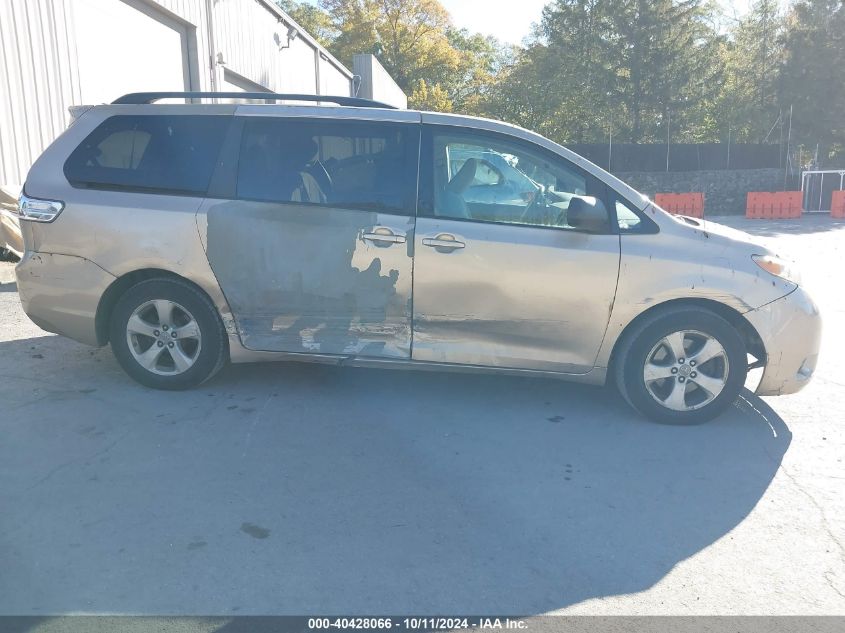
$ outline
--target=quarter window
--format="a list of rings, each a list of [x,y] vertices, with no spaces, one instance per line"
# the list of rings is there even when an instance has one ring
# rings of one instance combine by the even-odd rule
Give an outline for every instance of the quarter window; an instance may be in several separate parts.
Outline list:
[[[120,115],[109,118],[94,130],[70,155],[64,166],[64,174],[73,186],[106,189],[121,189],[203,195],[207,190],[230,118],[225,116],[163,115]]]
[[[642,228],[642,220],[638,214],[630,207],[625,203],[620,200],[616,200],[615,206],[617,221],[620,231],[625,232],[636,232]]]
[[[313,121],[288,119],[256,118],[247,121],[244,128],[238,171],[237,194],[239,198],[280,203],[310,204],[353,209],[414,213],[416,194],[416,142],[411,135],[419,130],[400,124],[376,123],[353,121]]]
[[[572,199],[581,196],[604,197],[604,187],[598,180],[562,159],[555,159],[539,149],[534,150],[520,143],[492,135],[434,134],[432,143],[433,157],[434,216],[477,221],[572,229],[576,229],[567,223],[567,210]]]

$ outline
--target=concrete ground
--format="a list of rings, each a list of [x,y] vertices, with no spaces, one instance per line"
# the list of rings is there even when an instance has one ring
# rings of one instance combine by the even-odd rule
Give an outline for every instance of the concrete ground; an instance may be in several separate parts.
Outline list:
[[[748,392],[719,420],[694,428],[668,428],[642,420],[605,391],[547,380],[384,371],[276,364],[231,367],[201,389],[184,393],[157,393],[138,386],[121,372],[108,349],[91,349],[41,331],[22,314],[9,264],[0,264],[0,608],[0,614],[36,615],[77,613],[216,614],[390,613],[747,614],[845,614],[845,335],[843,331],[845,226],[820,217],[797,221],[728,221],[774,241],[780,251],[797,257],[827,319],[824,345],[816,379],[803,393],[761,400]]]

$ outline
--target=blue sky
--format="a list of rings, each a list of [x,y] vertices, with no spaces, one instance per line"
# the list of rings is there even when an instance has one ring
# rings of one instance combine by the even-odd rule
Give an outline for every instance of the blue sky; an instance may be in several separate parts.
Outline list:
[[[532,23],[539,21],[543,6],[550,0],[440,0],[444,7],[449,11],[456,26],[463,27],[475,32],[493,35],[506,42],[517,44],[530,32]],[[731,15],[735,12],[740,15],[746,12],[751,0],[719,0],[726,12]],[[316,5],[318,0],[305,0]]]

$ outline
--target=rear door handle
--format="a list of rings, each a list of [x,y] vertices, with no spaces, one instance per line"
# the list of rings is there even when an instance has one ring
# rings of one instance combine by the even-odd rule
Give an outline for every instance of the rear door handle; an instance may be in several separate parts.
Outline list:
[[[362,239],[386,245],[391,244],[401,244],[406,242],[406,238],[405,235],[398,233],[387,227],[375,227],[369,232],[363,233]]]
[[[457,249],[462,249],[466,246],[465,242],[458,240],[451,234],[441,234],[434,238],[425,238],[422,240],[422,244],[429,247],[452,250]]]

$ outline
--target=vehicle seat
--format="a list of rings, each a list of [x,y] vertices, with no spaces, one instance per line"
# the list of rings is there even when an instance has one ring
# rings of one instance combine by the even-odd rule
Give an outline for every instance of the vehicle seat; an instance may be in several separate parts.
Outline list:
[[[310,137],[295,137],[286,141],[282,148],[275,148],[271,150],[259,144],[252,145],[243,153],[239,173],[239,189],[251,192],[256,198],[283,202],[299,202],[324,203],[326,199],[324,191],[318,179],[310,173],[311,163],[318,150],[316,142]]]
[[[325,194],[316,178],[310,172],[313,160],[318,152],[319,148],[315,140],[309,136],[294,136],[287,139],[282,148],[278,157],[279,191],[280,195],[279,199],[299,202],[324,203],[326,199]]]
[[[333,191],[333,182],[331,176],[323,163],[318,159],[311,164],[306,171],[315,179],[326,199],[331,201],[331,195]]]
[[[475,179],[478,166],[478,161],[474,158],[469,158],[461,168],[452,178],[445,187],[441,199],[440,209],[435,214],[439,216],[462,218],[471,219],[463,194]]]

